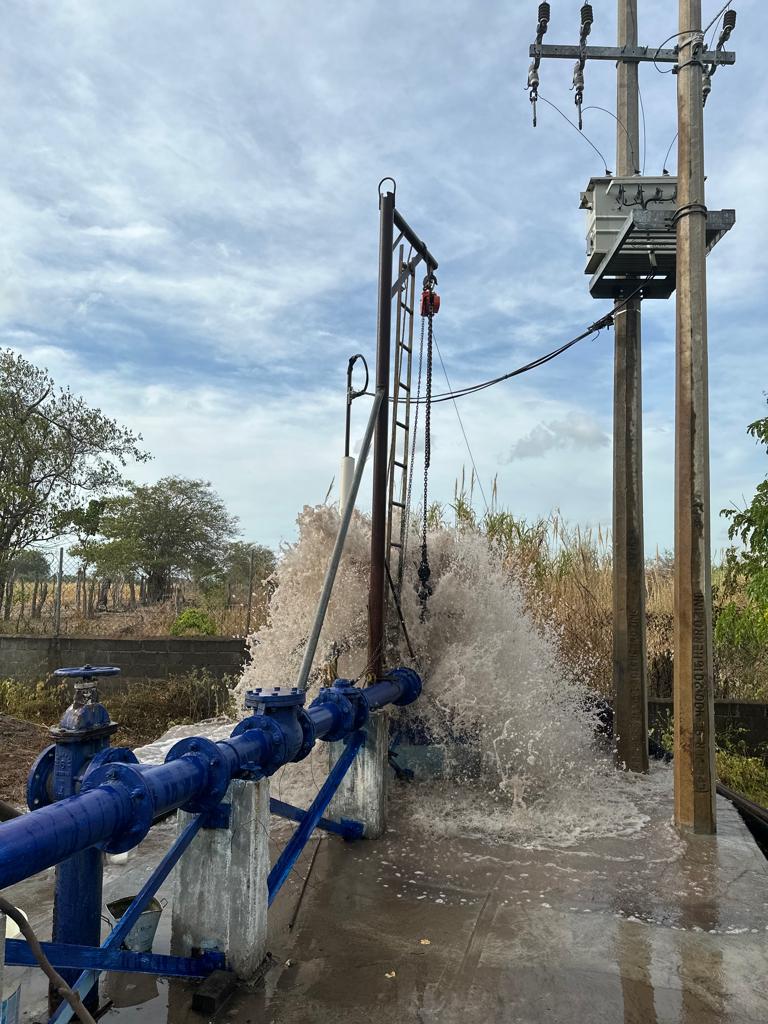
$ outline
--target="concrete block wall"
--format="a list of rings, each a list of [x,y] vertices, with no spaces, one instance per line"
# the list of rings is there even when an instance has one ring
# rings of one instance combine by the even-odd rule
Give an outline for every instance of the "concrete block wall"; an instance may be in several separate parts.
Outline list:
[[[0,636],[0,678],[36,681],[47,678],[56,667],[87,664],[118,664],[123,679],[161,679],[199,669],[206,669],[216,678],[239,675],[247,656],[245,640],[240,639],[196,637],[114,638],[79,636],[46,637],[34,636]]]

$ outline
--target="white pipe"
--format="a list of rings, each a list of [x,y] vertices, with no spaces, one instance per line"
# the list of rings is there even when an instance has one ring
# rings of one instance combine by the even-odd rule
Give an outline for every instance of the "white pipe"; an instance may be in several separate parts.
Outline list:
[[[311,668],[343,549],[371,443],[378,413],[385,394],[383,390],[377,390],[373,403],[347,501],[341,513],[342,518],[329,565],[326,574],[311,632],[308,638],[302,663],[296,685],[301,691],[306,689]]]
[[[339,508],[341,513],[343,513],[350,497],[355,469],[355,458],[350,456],[346,456],[341,459],[340,469]]]

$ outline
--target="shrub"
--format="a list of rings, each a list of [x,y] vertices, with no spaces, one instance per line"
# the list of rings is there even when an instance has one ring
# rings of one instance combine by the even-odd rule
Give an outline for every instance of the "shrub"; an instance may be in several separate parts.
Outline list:
[[[170,628],[170,634],[174,636],[196,635],[216,635],[217,631],[215,622],[207,613],[197,608],[189,608],[182,612],[173,623]]]

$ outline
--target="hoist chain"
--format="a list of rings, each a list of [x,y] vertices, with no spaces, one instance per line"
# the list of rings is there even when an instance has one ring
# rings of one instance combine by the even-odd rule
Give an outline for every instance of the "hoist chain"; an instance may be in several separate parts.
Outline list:
[[[436,305],[434,288],[436,281],[433,274],[429,274],[424,283],[425,292],[422,305],[423,312],[426,298],[427,348],[425,391],[424,441],[424,476],[421,560],[418,571],[418,577],[420,582],[419,597],[422,606],[421,617],[423,622],[426,617],[428,599],[433,594],[433,588],[429,582],[431,574],[428,558],[427,536],[428,516],[428,475],[431,458],[431,409],[433,346],[433,317],[439,305]]]
[[[421,394],[425,325],[425,318],[421,317],[421,323],[420,340],[415,407],[413,430],[411,437],[410,457],[408,467],[408,477],[406,503],[404,513],[407,517],[403,540],[403,554],[402,565],[406,564],[407,549],[410,532],[410,522],[413,480]]]

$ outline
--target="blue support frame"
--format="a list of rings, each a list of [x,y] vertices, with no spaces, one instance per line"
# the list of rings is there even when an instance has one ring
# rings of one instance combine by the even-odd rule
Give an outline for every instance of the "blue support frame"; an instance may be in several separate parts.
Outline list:
[[[292,837],[275,863],[268,877],[268,906],[271,906],[276,896],[297,860],[351,765],[366,737],[364,730],[359,730],[346,738],[345,749],[331,771]]]
[[[51,964],[58,969],[72,969],[98,975],[101,971],[113,971],[135,973],[145,973],[169,977],[205,977],[215,970],[225,968],[225,955],[217,951],[206,951],[198,958],[182,957],[72,944],[41,942],[42,949]],[[6,964],[17,966],[38,966],[37,961],[25,940],[7,939],[6,944]]]
[[[134,970],[139,973],[145,973],[141,965],[130,968],[106,967],[107,955],[118,950],[143,911],[199,831],[206,823],[206,813],[201,813],[191,820],[182,833],[178,836],[113,929],[98,948],[92,948],[97,958],[83,970],[73,987],[83,997],[91,990],[103,970]],[[73,1011],[68,1003],[62,1002],[50,1019],[50,1024],[65,1024],[72,1019]],[[195,972],[195,976],[206,975],[224,965],[223,954],[216,954],[217,964]],[[165,966],[173,966],[170,961],[186,962],[191,958],[163,957],[169,963]],[[104,957],[105,967],[99,964],[98,955]],[[164,973],[147,968],[148,973]],[[203,964],[205,958],[201,958],[196,964]],[[134,958],[146,954],[131,954]],[[173,973],[185,973],[181,970]]]

